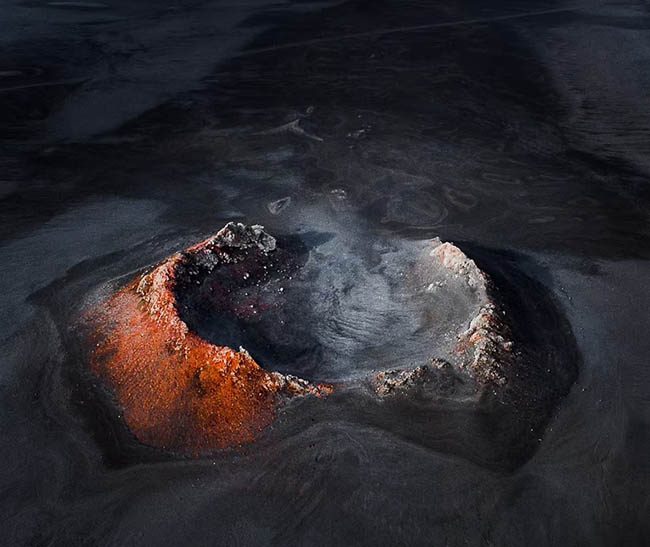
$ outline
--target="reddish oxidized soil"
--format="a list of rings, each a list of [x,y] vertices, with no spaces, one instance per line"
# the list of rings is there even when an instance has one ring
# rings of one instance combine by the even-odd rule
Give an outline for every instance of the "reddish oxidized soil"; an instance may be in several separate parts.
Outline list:
[[[320,396],[330,392],[330,386],[314,386],[301,379],[267,371],[259,366],[244,349],[238,352],[228,347],[214,345],[192,333],[177,314],[175,292],[178,265],[196,264],[197,257],[210,259],[208,269],[218,267],[219,263],[237,261],[241,251],[260,252],[253,241],[236,242],[233,253],[224,243],[232,243],[232,228],[230,224],[217,235],[171,258],[113,295],[107,303],[91,314],[99,340],[91,359],[92,370],[110,387],[123,411],[126,424],[139,441],[150,446],[183,451],[192,455],[252,441],[260,431],[271,423],[279,406],[286,397],[310,394]]]

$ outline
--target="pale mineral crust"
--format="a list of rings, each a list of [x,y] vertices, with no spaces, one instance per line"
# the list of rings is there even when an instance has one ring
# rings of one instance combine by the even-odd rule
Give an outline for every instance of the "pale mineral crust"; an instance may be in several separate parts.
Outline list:
[[[481,384],[493,383],[503,385],[507,382],[507,370],[514,355],[511,331],[507,323],[505,313],[494,296],[494,288],[488,276],[468,257],[457,247],[451,243],[442,243],[436,240],[431,254],[432,260],[437,260],[446,268],[463,279],[476,294],[480,305],[479,311],[471,320],[466,330],[458,335],[459,344],[456,351],[461,357],[460,367],[466,369]]]
[[[432,371],[450,367],[477,384],[476,388],[505,385],[508,380],[508,371],[512,371],[515,364],[516,355],[511,330],[507,322],[507,318],[494,295],[495,290],[489,277],[462,251],[455,245],[435,239],[428,257],[434,267],[438,266],[444,268],[452,276],[466,285],[465,289],[476,302],[477,312],[470,320],[466,329],[456,335],[458,343],[452,355],[442,355],[432,356],[432,367],[420,366],[414,368],[381,372],[372,379],[374,390],[380,396],[390,395],[432,382]],[[432,283],[442,284],[442,281],[431,279]]]

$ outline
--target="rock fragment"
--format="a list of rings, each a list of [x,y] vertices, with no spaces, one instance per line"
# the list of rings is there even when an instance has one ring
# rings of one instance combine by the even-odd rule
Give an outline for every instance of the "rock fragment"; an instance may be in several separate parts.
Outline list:
[[[448,362],[437,359],[433,359],[430,365],[423,365],[410,369],[382,371],[373,378],[371,382],[375,392],[379,397],[400,396],[410,396],[416,393],[420,395],[446,396],[453,393],[459,379],[453,372],[453,368]]]

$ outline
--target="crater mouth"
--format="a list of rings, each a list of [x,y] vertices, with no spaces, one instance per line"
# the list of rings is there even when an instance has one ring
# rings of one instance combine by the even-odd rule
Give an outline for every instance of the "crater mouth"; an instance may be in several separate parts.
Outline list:
[[[466,330],[487,299],[484,286],[473,280],[474,285],[444,264],[440,255],[457,248],[439,241],[414,242],[389,248],[381,246],[363,252],[329,241],[327,235],[307,234],[278,238],[272,251],[252,246],[234,260],[208,270],[179,264],[174,292],[179,317],[193,333],[217,346],[245,347],[265,369],[298,376],[317,382],[348,384],[358,382],[381,370],[430,364],[434,356],[453,360],[457,354],[458,334]]]
[[[518,304],[501,297],[491,278],[455,245],[437,240],[365,249],[343,249],[339,243],[311,234],[273,238],[260,227],[229,223],[215,236],[174,255],[115,294],[90,314],[96,338],[90,366],[114,395],[130,431],[142,444],[195,456],[255,440],[292,398],[308,396],[322,399],[333,391],[353,391],[376,407],[367,414],[369,422],[386,421],[386,411],[396,404],[423,407],[448,398],[488,408],[510,408],[518,423],[503,422],[514,435],[522,429],[538,434],[558,400],[567,392],[576,375],[564,358],[549,364],[548,340],[539,332],[510,322],[537,320],[518,311]]]
[[[308,362],[318,357],[321,348],[306,324],[313,325],[313,311],[309,305],[310,298],[305,277],[305,265],[309,259],[309,250],[301,240],[295,237],[274,238],[274,248],[252,246],[239,253],[230,253],[233,260],[222,263],[216,268],[197,268],[193,265],[185,264],[177,266],[177,282],[173,290],[179,318],[188,326],[189,330],[214,345],[235,348],[245,347],[266,370],[296,375],[307,374],[312,379]]]

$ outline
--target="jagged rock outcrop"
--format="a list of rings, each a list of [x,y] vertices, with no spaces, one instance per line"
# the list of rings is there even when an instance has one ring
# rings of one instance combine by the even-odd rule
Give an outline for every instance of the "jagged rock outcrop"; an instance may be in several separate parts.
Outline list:
[[[434,355],[431,366],[419,366],[411,369],[395,370],[378,373],[372,380],[376,393],[381,396],[391,395],[397,392],[402,393],[434,382],[440,393],[449,388],[449,379],[455,371],[460,379],[464,377],[476,383],[476,388],[506,385],[509,371],[514,370],[516,354],[511,332],[505,314],[494,295],[494,287],[488,276],[454,244],[435,239],[428,260],[430,260],[428,275],[432,276],[431,285],[444,285],[446,276],[461,282],[462,290],[468,293],[478,311],[469,321],[467,329],[457,334],[458,343],[452,355]],[[440,275],[439,268],[446,270]]]

